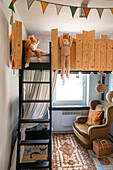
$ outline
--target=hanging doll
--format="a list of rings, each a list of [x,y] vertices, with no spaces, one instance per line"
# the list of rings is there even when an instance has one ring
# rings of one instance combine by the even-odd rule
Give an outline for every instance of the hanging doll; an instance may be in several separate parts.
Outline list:
[[[39,45],[39,40],[36,40],[33,34],[31,37],[30,35],[27,39],[27,41],[25,45],[25,50],[27,51],[28,49],[27,57],[26,61],[25,68],[29,67],[30,57],[32,52],[35,52],[37,55],[39,62],[42,62],[40,51],[37,49],[38,43]]]
[[[70,64],[70,49],[72,45],[73,39],[73,38],[70,34],[66,33],[62,33],[64,34],[60,35],[60,41],[61,55],[61,78],[63,79],[65,68],[66,65],[66,77],[69,78]]]

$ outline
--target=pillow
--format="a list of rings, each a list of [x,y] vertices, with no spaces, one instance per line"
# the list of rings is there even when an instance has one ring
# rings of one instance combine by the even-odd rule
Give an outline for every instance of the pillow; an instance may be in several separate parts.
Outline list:
[[[94,110],[90,109],[89,112],[88,118],[86,124],[90,126],[93,125],[100,125],[102,121],[104,113],[104,111],[102,110]]]

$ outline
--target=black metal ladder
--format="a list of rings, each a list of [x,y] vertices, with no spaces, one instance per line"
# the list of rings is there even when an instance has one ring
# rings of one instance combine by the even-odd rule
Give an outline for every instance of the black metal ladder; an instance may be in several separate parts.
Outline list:
[[[18,130],[18,135],[17,152],[17,157],[16,170],[26,169],[34,169],[47,168],[51,170],[52,168],[52,129],[51,131],[52,123],[52,109],[51,111],[52,103],[52,97],[51,93],[52,89],[52,80],[51,63],[51,49],[50,52],[50,62],[46,68],[46,69],[43,67],[43,63],[35,65],[35,68],[33,68],[33,63],[31,68],[31,70],[49,70],[50,74],[50,80],[48,81],[43,82],[33,81],[23,81],[23,75],[25,70],[23,60],[22,63],[22,68],[23,69],[19,70],[19,113]],[[48,123],[50,124],[49,128],[50,134],[48,138],[48,139],[29,140],[21,140],[21,125],[26,123]],[[20,147],[27,145],[48,145],[48,157],[47,161],[28,162],[20,162]],[[23,90],[23,84],[31,84],[29,83],[45,84],[49,84],[50,86],[50,99],[48,100],[24,100],[23,97],[23,93],[22,88]],[[50,104],[49,111],[49,118],[47,119],[23,119],[23,103],[48,103]],[[41,64],[41,69],[37,66],[40,66]],[[50,50],[51,48],[51,42],[50,44]],[[24,56],[26,54],[23,54],[23,58]],[[27,69],[30,70],[30,67]],[[45,66],[45,63],[44,64]]]

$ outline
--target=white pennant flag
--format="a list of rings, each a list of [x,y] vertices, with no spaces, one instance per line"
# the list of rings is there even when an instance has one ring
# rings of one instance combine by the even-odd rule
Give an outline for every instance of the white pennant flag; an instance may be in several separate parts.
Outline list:
[[[63,6],[61,5],[56,5],[57,14],[58,16]]]

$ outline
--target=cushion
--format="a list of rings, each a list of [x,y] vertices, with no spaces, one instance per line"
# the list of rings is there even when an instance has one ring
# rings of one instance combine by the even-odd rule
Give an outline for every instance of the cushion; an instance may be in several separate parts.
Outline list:
[[[88,132],[88,128],[89,126],[85,124],[81,123],[74,122],[73,125],[76,130],[82,135],[86,138],[89,138]]]
[[[102,110],[94,110],[90,109],[89,112],[88,118],[86,124],[90,126],[93,125],[100,125],[102,122],[104,111]]]

